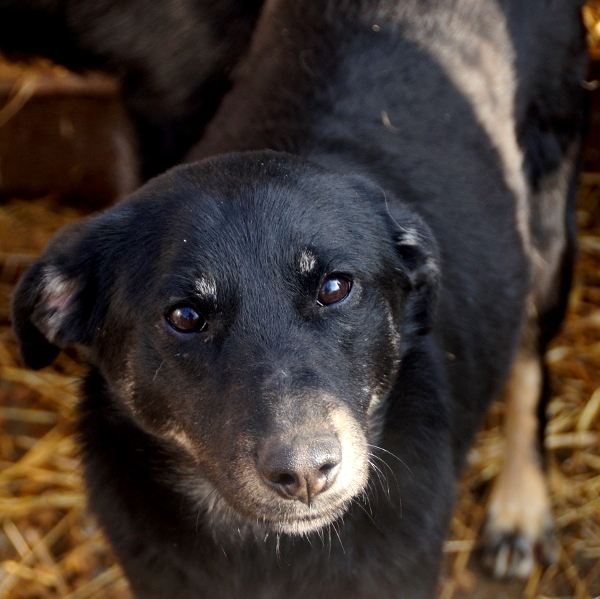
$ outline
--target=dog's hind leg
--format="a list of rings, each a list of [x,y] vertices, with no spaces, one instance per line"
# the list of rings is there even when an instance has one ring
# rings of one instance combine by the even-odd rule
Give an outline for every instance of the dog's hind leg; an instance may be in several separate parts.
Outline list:
[[[506,446],[502,468],[494,483],[491,493],[485,535],[485,561],[494,576],[524,578],[528,576],[537,560],[551,564],[557,558],[557,544],[553,534],[553,525],[547,488],[540,450],[540,425],[538,417],[539,404],[544,392],[545,365],[540,354],[528,342],[523,342],[512,368],[504,393],[505,409],[505,440]]]

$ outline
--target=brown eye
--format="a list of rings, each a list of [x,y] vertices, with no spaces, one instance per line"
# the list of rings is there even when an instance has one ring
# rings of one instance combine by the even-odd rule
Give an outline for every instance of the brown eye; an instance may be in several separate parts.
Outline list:
[[[177,306],[167,313],[166,318],[170,325],[176,330],[183,333],[192,333],[202,331],[206,326],[206,320],[200,315],[190,306]]]
[[[321,285],[317,298],[320,305],[327,306],[337,303],[344,299],[350,292],[352,285],[351,281],[348,279],[339,275],[331,275]]]

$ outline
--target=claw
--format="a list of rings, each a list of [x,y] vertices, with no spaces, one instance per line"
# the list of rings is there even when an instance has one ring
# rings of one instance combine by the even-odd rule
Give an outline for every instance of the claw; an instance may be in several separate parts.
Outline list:
[[[484,565],[495,578],[501,579],[508,578],[527,579],[533,570],[535,563],[539,562],[546,566],[556,562],[558,557],[558,544],[551,531],[546,531],[540,538],[534,539],[518,532],[506,533],[497,533],[484,540]]]

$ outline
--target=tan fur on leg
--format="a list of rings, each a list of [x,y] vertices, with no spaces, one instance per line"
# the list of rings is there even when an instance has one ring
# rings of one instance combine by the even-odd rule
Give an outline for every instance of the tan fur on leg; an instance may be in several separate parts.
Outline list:
[[[506,446],[503,467],[494,483],[489,504],[486,531],[488,550],[488,563],[495,577],[512,576],[525,579],[533,569],[536,551],[544,561],[554,561],[555,548],[552,535],[552,522],[547,487],[537,448],[538,423],[537,410],[542,384],[542,366],[540,358],[522,349],[516,359],[505,389],[505,430]]]

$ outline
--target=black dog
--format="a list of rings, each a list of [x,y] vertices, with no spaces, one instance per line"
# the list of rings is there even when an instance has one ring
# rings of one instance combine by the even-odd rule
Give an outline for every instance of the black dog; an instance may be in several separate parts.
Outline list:
[[[0,0],[0,50],[12,56],[20,57],[24,54],[42,54],[72,69],[99,68],[115,73],[121,81],[124,103],[132,119],[139,140],[143,177],[149,178],[176,164],[199,138],[206,123],[213,115],[223,94],[230,88],[233,70],[247,48],[252,30],[263,0]]]
[[[256,597],[338,598],[432,597],[458,476],[470,443],[490,401],[506,389],[515,450],[496,488],[488,526],[490,555],[496,574],[526,575],[536,550],[552,559],[551,525],[531,420],[543,387],[542,351],[562,317],[571,269],[576,166],[581,121],[579,82],[586,66],[579,2],[532,0],[345,1],[275,0],[266,5],[238,80],[190,161],[151,181],[120,206],[63,230],[23,279],[14,298],[14,319],[24,361],[35,369],[50,363],[62,346],[77,345],[85,350],[91,369],[84,385],[80,429],[91,502],[139,598]]]

